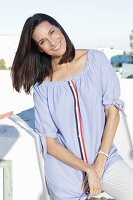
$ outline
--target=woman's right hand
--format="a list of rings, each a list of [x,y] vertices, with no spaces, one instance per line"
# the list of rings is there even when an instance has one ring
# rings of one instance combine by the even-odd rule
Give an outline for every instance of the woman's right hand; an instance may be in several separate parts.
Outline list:
[[[89,194],[88,199],[89,199],[94,196],[96,196],[100,194],[102,189],[102,185],[99,177],[98,176],[98,175],[95,169],[91,166],[91,168],[90,166],[87,172],[86,171],[86,176],[81,188],[85,191],[83,192],[89,192]]]

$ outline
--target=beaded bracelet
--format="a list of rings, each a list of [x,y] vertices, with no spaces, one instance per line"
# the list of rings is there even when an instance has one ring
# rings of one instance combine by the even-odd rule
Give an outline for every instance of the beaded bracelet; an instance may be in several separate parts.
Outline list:
[[[100,150],[96,153],[98,154],[102,154],[106,156],[108,158],[109,155],[104,152]]]

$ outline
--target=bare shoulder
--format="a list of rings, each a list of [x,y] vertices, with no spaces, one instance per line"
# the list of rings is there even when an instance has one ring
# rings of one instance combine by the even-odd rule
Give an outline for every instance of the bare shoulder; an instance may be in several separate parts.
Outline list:
[[[88,49],[77,49],[76,48],[75,53],[77,56],[77,58],[80,58],[86,56],[88,53]]]
[[[78,64],[82,63],[84,65],[86,63],[88,55],[88,49],[76,49],[75,52],[75,61],[78,62],[80,63]]]

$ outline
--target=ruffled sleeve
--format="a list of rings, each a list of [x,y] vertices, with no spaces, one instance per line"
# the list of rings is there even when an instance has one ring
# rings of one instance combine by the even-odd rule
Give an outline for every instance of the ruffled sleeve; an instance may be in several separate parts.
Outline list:
[[[124,110],[125,108],[125,104],[123,100],[119,99],[120,97],[120,83],[117,75],[115,71],[109,61],[107,57],[104,53],[99,51],[101,55],[100,56],[101,61],[100,64],[100,75],[102,91],[102,104],[104,105],[104,109],[107,109],[112,105],[116,106],[124,115],[126,117],[127,117]]]
[[[37,86],[34,86],[33,91],[34,110],[35,118],[35,129],[34,131],[39,135],[40,141],[40,153],[43,153],[43,156],[46,160],[47,152],[47,148],[46,137],[49,137],[56,138],[57,130],[57,128],[53,120],[48,107],[48,104],[46,96],[46,91],[44,91],[44,89],[41,85],[39,86],[35,85]]]

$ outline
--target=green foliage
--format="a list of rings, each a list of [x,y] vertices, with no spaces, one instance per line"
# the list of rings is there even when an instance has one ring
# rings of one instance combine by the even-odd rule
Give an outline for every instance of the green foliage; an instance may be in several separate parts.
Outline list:
[[[6,70],[7,69],[5,63],[4,59],[0,59],[0,70]]]
[[[10,65],[7,69],[7,70],[11,70],[12,67]]]

